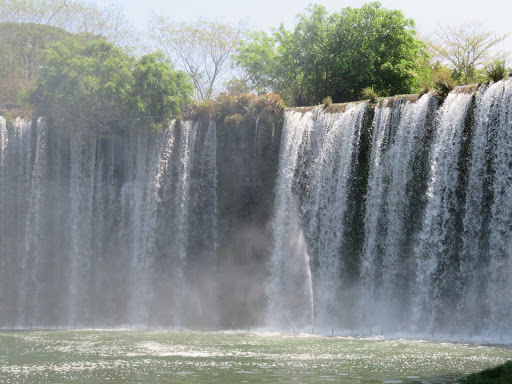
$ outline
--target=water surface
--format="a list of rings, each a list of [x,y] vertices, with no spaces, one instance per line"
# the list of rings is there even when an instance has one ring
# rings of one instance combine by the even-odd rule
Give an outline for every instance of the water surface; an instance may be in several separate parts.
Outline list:
[[[373,339],[266,333],[112,330],[63,330],[59,331],[22,331],[0,332],[0,382],[5,383],[207,383],[395,383],[438,383],[453,382],[462,375],[504,362],[512,358],[511,348],[488,345],[423,341]]]

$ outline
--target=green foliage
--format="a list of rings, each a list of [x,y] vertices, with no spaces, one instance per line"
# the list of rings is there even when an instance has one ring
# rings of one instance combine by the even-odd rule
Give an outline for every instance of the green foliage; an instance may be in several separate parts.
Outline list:
[[[137,62],[133,72],[134,82],[134,96],[137,108],[136,110],[139,115],[145,115],[158,125],[167,125],[172,116],[178,114],[189,100],[193,91],[193,87],[186,74],[182,71],[174,71],[169,64],[165,62],[163,54],[159,53],[155,53],[144,56]]]
[[[241,114],[233,114],[231,115],[226,115],[224,118],[224,126],[233,125],[238,127],[242,125],[242,124],[245,120],[244,116]]]
[[[345,101],[356,98],[361,89],[373,87],[377,93],[384,95],[411,93],[415,87],[415,80],[411,72],[417,67],[415,60],[419,53],[420,44],[414,37],[414,22],[404,17],[401,11],[383,9],[380,3],[376,2],[365,5],[358,9],[346,8],[339,14],[333,14],[335,27],[334,34],[330,40],[332,46],[330,52],[337,58],[344,58],[335,60],[335,66],[329,82],[336,84],[336,93],[332,93],[335,100],[339,99]]]
[[[69,34],[65,31],[56,27],[30,23],[5,23],[0,23],[0,87],[2,91],[0,95],[0,103],[7,102],[17,102],[19,91],[23,91],[33,86],[37,78],[39,71],[43,64],[43,58],[41,52],[51,44],[68,38]]]
[[[464,379],[459,382],[465,384],[508,384],[512,382],[512,360],[506,363],[493,368],[488,369],[468,376]]]
[[[210,118],[216,115],[217,111],[217,107],[216,103],[212,100],[194,100],[187,106],[186,115],[188,117],[196,119],[206,118]]]
[[[417,65],[415,71],[413,71],[413,75],[416,81],[416,90],[423,94],[424,94],[435,88],[434,82],[437,77],[442,76],[452,77],[453,71],[446,65],[441,63],[437,56],[436,51],[430,38],[428,37],[419,36],[420,42],[420,50],[419,54],[415,60]]]
[[[118,103],[117,98],[127,97],[131,90],[129,74],[132,63],[124,55],[121,50],[114,47],[102,40],[97,40],[87,44],[81,45],[73,39],[65,43],[56,43],[44,52],[44,65],[41,71],[39,82],[34,91],[30,93],[28,100],[36,107],[36,112],[54,119],[60,119],[74,123],[79,122],[106,125],[105,119],[115,116],[113,109]]]
[[[292,77],[291,71],[286,71],[284,67],[284,58],[278,54],[276,38],[262,31],[257,32],[249,32],[244,40],[240,43],[236,54],[234,58],[237,64],[246,70],[248,76],[253,88],[258,92],[263,92],[267,90],[272,89],[283,96],[287,88],[293,85],[285,81]]]
[[[493,81],[496,82],[506,78],[507,73],[506,68],[506,64],[505,60],[495,59],[489,64],[485,67],[485,73],[488,79]]]
[[[361,91],[361,99],[364,100],[370,100],[370,102],[375,103],[377,100],[378,99],[378,95],[376,91],[375,91],[373,87],[367,87]]]
[[[413,92],[416,83],[411,71],[418,67],[415,59],[419,54],[420,43],[414,38],[413,23],[411,19],[406,19],[400,11],[382,9],[380,2],[366,4],[360,8],[344,8],[340,13],[328,14],[324,7],[317,5],[311,5],[305,14],[299,14],[294,31],[289,31],[282,25],[270,35],[263,32],[253,32],[240,44],[235,60],[247,73],[256,90],[271,90],[282,95],[286,102],[292,105],[307,105],[319,103],[326,94],[330,95],[336,103],[357,99],[362,88],[373,87],[379,93],[384,95]]]
[[[452,79],[447,73],[439,72],[434,79],[433,84],[434,82],[434,88],[436,92],[436,96],[442,100],[446,98],[449,93],[454,87],[454,83]]]
[[[277,115],[282,115],[284,108],[284,104],[279,95],[273,93],[258,95],[246,93],[238,95],[234,95],[223,93],[214,100],[193,101],[188,107],[186,112],[186,116],[193,119],[212,118],[222,121],[229,122],[234,122],[238,125],[242,123],[242,120],[262,118],[265,119],[271,119]]]
[[[43,51],[49,47],[51,43],[61,42],[71,37],[85,41],[95,39],[100,35],[117,45],[126,46],[129,40],[131,46],[136,39],[132,29],[126,22],[120,9],[114,5],[107,5],[99,7],[86,0],[0,0],[0,88],[2,92],[0,96],[0,105],[16,102],[20,93],[32,88],[37,81],[40,70],[44,64]]]
[[[162,57],[158,54],[143,56],[138,62],[121,49],[102,39],[98,39],[82,44],[78,41],[71,39],[63,43],[56,43],[44,52],[44,65],[41,71],[37,86],[28,94],[28,99],[38,113],[53,119],[93,128],[110,128],[120,126],[126,126],[135,119],[143,119],[153,127],[166,123],[173,114],[177,114],[190,97],[193,88],[184,73],[175,71],[167,64],[158,60]]]

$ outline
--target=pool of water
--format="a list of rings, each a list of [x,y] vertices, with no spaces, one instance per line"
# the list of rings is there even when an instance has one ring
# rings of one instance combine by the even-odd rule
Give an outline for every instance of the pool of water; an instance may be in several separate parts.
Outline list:
[[[0,331],[0,383],[244,383],[439,383],[454,382],[463,375],[512,359],[512,351],[509,347],[499,346],[425,341],[395,340],[305,335],[290,335],[267,333],[113,330],[64,330],[60,331]]]

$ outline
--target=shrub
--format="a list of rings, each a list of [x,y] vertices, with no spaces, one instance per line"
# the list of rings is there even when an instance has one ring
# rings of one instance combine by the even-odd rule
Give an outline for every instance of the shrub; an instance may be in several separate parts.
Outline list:
[[[438,73],[434,79],[433,84],[434,82],[434,88],[436,92],[436,96],[442,100],[444,100],[449,93],[450,91],[454,89],[454,83],[451,77],[445,73]]]
[[[212,100],[203,100],[201,101],[197,100],[193,100],[187,107],[186,111],[186,116],[191,118],[198,119],[210,117],[214,116],[216,112],[216,106]]]
[[[505,78],[506,76],[506,64],[505,60],[497,59],[496,59],[485,67],[485,73],[488,79],[494,81],[492,82],[497,82]]]
[[[227,125],[228,125],[232,124],[238,127],[239,126],[244,122],[244,116],[240,114],[231,114],[233,115],[229,115],[225,116],[224,120],[224,124]]]
[[[374,89],[373,87],[366,87],[368,88],[364,88],[361,92],[361,99],[366,100],[364,99],[369,99],[371,103],[372,103],[376,102],[378,98],[378,94],[377,93]]]
[[[324,98],[322,102],[325,107],[326,107],[330,106],[333,102],[332,98],[330,96],[326,96],[328,97]]]
[[[281,98],[277,94],[273,93],[258,95],[252,93],[248,93],[237,95],[232,95],[223,93],[214,100],[194,101],[188,105],[186,113],[186,118],[198,119],[207,117],[222,120],[227,116],[234,115],[239,115],[246,119],[250,118],[263,117],[281,113],[284,109],[284,104]],[[237,116],[238,121],[241,120]]]

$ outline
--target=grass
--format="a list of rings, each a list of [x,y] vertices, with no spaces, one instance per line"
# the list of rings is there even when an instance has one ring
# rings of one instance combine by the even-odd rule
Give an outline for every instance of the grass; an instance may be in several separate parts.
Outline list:
[[[508,384],[512,383],[512,360],[506,363],[493,368],[490,368],[477,373],[471,374],[459,382],[462,384]]]
[[[322,102],[325,107],[326,107],[330,106],[333,102],[332,98],[329,96],[328,96],[322,100],[324,101]]]
[[[213,100],[194,101],[188,106],[184,112],[184,117],[193,119],[212,118],[222,121],[227,116],[229,121],[236,120],[268,116],[272,116],[275,114],[281,114],[284,109],[284,104],[279,95],[272,93],[258,95],[251,93],[247,93],[238,95],[234,95],[223,93]],[[240,115],[232,118],[230,118],[234,115]]]
[[[377,102],[378,98],[378,94],[377,93],[374,89],[373,87],[366,87],[368,88],[364,88],[361,92],[361,97],[363,100],[368,99],[369,99],[371,103],[373,103]]]

